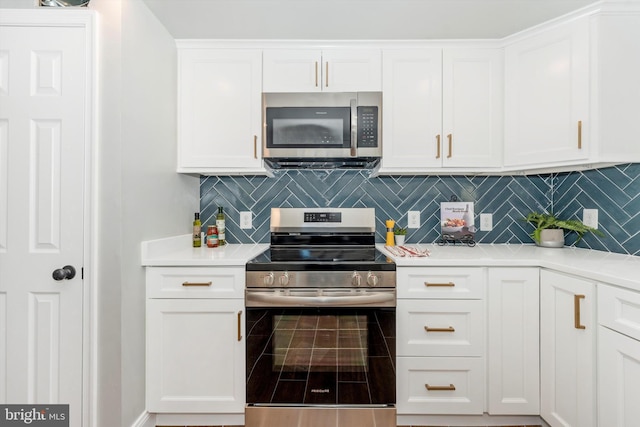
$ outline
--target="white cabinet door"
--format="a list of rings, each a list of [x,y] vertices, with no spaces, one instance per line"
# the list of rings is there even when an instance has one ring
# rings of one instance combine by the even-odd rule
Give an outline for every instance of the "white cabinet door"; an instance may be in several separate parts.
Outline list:
[[[320,92],[322,88],[322,52],[319,50],[297,49],[272,49],[263,51],[263,89],[266,93],[289,92]]]
[[[596,425],[595,360],[595,294],[594,283],[563,274],[542,270],[540,286],[540,323],[541,417],[553,427],[562,426],[590,427]]]
[[[498,167],[502,165],[503,115],[503,54],[501,49],[458,49],[443,49],[443,93],[442,164],[446,167]]]
[[[536,415],[540,414],[539,356],[539,268],[490,268],[489,276],[487,305],[488,321],[488,412],[492,415]]]
[[[397,412],[402,415],[413,414],[482,414],[484,405],[484,359],[480,357],[397,357]]]
[[[402,300],[397,301],[397,352],[404,356],[484,356],[484,304],[482,300]]]
[[[383,55],[383,101],[384,105],[383,122],[383,135],[381,169],[420,171],[426,168],[440,167],[442,163],[442,50],[438,48],[431,49],[412,49],[384,50]]]
[[[245,347],[243,314],[244,300],[240,299],[149,299],[147,303],[147,411],[154,413],[170,412],[177,413],[240,413],[244,412],[245,392]]]
[[[83,278],[84,257],[88,255],[85,219],[90,211],[90,180],[91,112],[93,79],[89,72],[92,68],[93,22],[95,15],[78,11],[73,16],[55,11],[3,10],[0,14],[0,403],[33,404],[69,404],[69,427],[81,427],[90,416],[83,408],[87,391],[83,392],[83,371],[90,371],[83,363],[84,302],[87,282]],[[61,275],[55,281],[52,273],[68,265],[75,268],[75,276]]]
[[[377,49],[335,49],[333,50],[323,50],[322,56],[323,62],[323,91],[328,92],[380,92],[382,89],[382,59],[381,50]]]
[[[598,426],[636,427],[640,419],[640,406],[637,401],[640,394],[640,342],[605,327],[599,326],[598,337]]]
[[[505,166],[530,165],[551,165],[573,160],[587,159],[589,155],[589,108],[590,104],[589,17],[584,17],[513,43],[505,48]]]
[[[178,65],[178,172],[210,174],[215,173],[241,173],[264,172],[261,156],[261,140],[262,136],[261,115],[261,50],[198,49],[182,48],[178,50]]]
[[[382,87],[381,51],[377,49],[346,49],[324,50],[292,49],[266,49],[263,54],[264,67],[263,72],[263,91],[267,93],[284,92],[339,92],[380,91]]]
[[[384,51],[383,68],[383,100],[384,104],[382,172],[421,172],[446,168],[487,168],[498,167],[502,165],[503,63],[502,50],[485,48],[455,49],[426,48],[422,49],[392,49]]]

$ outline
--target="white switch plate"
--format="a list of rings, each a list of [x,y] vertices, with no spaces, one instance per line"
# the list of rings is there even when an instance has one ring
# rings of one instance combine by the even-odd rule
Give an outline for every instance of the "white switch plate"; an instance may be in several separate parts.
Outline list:
[[[481,213],[480,216],[480,231],[492,231],[493,227],[492,214],[490,213]]]
[[[240,214],[240,228],[243,229],[251,229],[252,227],[252,212],[250,211],[241,211]]]
[[[596,229],[598,228],[598,209],[583,209],[583,220],[582,222],[587,226]]]
[[[408,214],[408,228],[413,228],[411,229],[419,228],[420,226],[420,211],[409,211]]]

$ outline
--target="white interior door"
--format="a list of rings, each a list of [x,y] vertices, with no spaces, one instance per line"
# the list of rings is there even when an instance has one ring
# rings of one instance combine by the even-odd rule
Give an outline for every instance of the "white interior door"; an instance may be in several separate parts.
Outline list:
[[[42,26],[12,26],[2,22],[0,26],[0,402],[22,404],[70,404],[70,426],[79,427],[82,421],[83,313],[84,199],[87,79],[86,27]],[[69,265],[76,269],[76,276],[54,280],[53,272],[63,275],[62,267]]]

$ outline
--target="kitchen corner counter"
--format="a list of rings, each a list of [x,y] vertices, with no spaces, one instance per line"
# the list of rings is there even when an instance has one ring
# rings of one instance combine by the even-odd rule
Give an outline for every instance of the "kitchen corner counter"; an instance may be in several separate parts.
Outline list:
[[[192,248],[191,234],[142,242],[141,247],[141,266],[244,266],[246,262],[268,249],[269,244],[229,244],[215,248],[209,248],[205,246],[198,248]]]
[[[532,266],[552,269],[556,271],[579,276],[592,280],[610,283],[628,288],[633,290],[640,291],[640,257],[586,249],[568,247],[560,248],[543,248],[532,245],[513,245],[509,244],[495,245],[478,245],[474,247],[462,246],[440,246],[436,244],[406,244],[405,246],[431,251],[429,257],[401,257],[395,256],[385,249],[384,244],[378,244],[377,249],[394,260],[398,267],[476,266],[497,267],[523,267]]]

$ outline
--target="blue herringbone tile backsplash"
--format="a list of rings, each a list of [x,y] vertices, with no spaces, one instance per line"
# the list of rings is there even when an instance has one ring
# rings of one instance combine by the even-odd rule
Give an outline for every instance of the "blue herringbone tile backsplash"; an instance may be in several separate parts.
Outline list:
[[[605,237],[588,235],[577,246],[612,252],[640,255],[640,163],[582,172],[528,176],[396,176],[370,177],[368,171],[348,170],[296,170],[276,171],[273,178],[261,176],[203,176],[200,183],[201,215],[205,226],[213,222],[218,206],[223,206],[227,215],[228,241],[232,243],[269,242],[269,219],[271,207],[372,207],[376,208],[378,241],[383,242],[385,220],[391,218],[403,227],[407,225],[407,212],[414,209],[421,212],[421,229],[408,229],[407,242],[434,242],[440,237],[439,220],[440,202],[447,201],[454,195],[461,201],[475,202],[476,226],[479,226],[479,213],[493,213],[493,232],[476,232],[476,239],[481,243],[533,243],[528,234],[532,228],[520,219],[530,211],[552,210],[562,217],[582,219],[582,208],[595,208],[599,210],[599,228],[605,233]],[[249,230],[239,229],[239,211],[253,211],[253,228]]]

